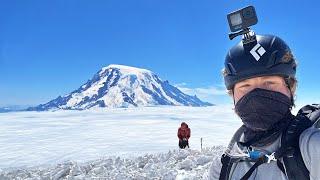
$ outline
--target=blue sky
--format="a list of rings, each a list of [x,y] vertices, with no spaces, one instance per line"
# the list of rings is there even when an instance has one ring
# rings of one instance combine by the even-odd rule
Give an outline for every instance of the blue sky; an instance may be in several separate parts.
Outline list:
[[[320,91],[319,76],[320,61],[318,57],[320,37],[319,13],[320,5],[318,1],[258,1],[226,1],[200,0],[196,1],[176,0],[113,0],[101,1],[67,0],[45,1],[41,0],[23,1],[1,1],[0,12],[0,106],[11,105],[34,105],[45,102],[76,89],[90,78],[101,68],[110,64],[121,64],[149,69],[158,74],[162,79],[167,80],[172,84],[177,85],[187,92],[196,93],[205,100],[215,103],[231,103],[230,99],[224,95],[223,82],[220,74],[227,50],[239,41],[239,37],[231,42],[228,38],[229,28],[225,16],[230,12],[248,5],[254,5],[258,14],[259,22],[253,28],[257,34],[274,34],[279,36],[287,42],[293,51],[299,62],[298,77],[299,82],[298,93],[298,103],[311,103],[320,102]]]

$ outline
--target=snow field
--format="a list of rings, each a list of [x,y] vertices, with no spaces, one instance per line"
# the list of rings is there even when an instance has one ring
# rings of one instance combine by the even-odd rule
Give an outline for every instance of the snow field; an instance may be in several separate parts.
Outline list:
[[[94,178],[117,179],[147,179],[151,177],[163,179],[201,179],[208,169],[213,158],[221,155],[223,147],[227,145],[235,130],[241,125],[241,121],[235,117],[231,106],[192,107],[174,106],[129,108],[119,109],[102,109],[79,111],[33,112],[22,112],[0,113],[0,179],[90,179]],[[187,122],[191,130],[190,149],[179,151],[178,147],[177,130],[182,121]],[[200,138],[203,138],[203,149],[201,153]]]

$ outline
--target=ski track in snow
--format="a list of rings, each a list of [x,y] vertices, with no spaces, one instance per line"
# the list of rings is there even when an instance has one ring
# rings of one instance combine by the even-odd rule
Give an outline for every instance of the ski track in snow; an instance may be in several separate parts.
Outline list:
[[[78,111],[32,112],[22,112],[0,113],[0,179],[125,179],[204,179],[213,158],[219,157],[236,129],[241,125],[241,121],[236,118],[230,106],[193,107],[171,106],[151,107]],[[191,129],[190,149],[184,150],[178,150],[177,130],[183,120],[187,122]],[[200,152],[200,140],[202,136],[204,149]]]

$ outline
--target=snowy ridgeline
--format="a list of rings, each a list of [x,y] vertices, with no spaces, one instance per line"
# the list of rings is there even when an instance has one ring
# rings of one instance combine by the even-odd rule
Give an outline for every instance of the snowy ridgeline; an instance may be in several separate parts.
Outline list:
[[[94,109],[100,107],[130,107],[153,106],[161,105],[196,106],[196,107],[203,106],[211,106],[211,103],[201,101],[197,96],[191,96],[184,93],[177,88],[173,86],[167,81],[161,80],[159,76],[149,70],[138,68],[121,65],[114,65],[114,64],[103,68],[98,72],[89,80],[78,89],[70,93],[52,100],[50,102],[34,107],[28,108],[28,110],[32,110],[41,111],[62,109],[75,110]]]
[[[65,162],[52,167],[45,167],[21,168],[2,170],[0,168],[0,179],[51,179],[55,180],[62,179],[114,179],[118,180],[135,179],[139,180],[150,179],[161,179],[165,180],[180,179],[195,179],[193,180],[207,179],[207,174],[213,159],[221,156],[224,148],[221,146],[216,146],[211,148],[206,148],[201,152],[190,149],[169,151],[168,153],[148,154],[134,158],[107,157],[97,160],[84,163],[79,163],[72,161]]]

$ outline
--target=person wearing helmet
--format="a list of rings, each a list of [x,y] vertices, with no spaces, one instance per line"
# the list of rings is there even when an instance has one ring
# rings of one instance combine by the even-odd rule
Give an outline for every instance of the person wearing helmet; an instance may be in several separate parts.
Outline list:
[[[292,115],[291,110],[294,105],[294,97],[297,83],[296,76],[296,70],[297,66],[296,61],[288,45],[281,38],[271,35],[254,35],[250,41],[242,41],[233,47],[227,54],[224,66],[223,75],[226,87],[234,102],[235,113],[239,116],[243,124],[234,135],[221,159],[218,158],[213,161],[208,174],[210,179],[217,179],[224,180],[231,179],[286,180],[305,180],[310,179],[315,180],[320,179],[320,105],[309,105],[302,108],[297,115]]]
[[[181,127],[179,127],[177,135],[179,139],[179,146],[182,150],[183,149],[187,147],[189,148],[189,141],[188,141],[190,137],[191,131],[187,124],[184,122],[182,122],[181,125]]]

